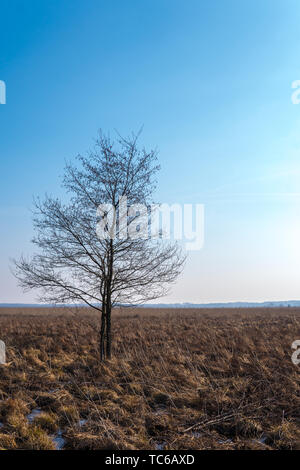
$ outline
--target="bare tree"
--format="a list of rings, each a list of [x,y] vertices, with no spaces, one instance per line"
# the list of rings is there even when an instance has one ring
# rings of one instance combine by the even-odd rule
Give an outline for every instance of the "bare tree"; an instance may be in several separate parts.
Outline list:
[[[120,304],[138,304],[160,297],[167,292],[169,284],[175,281],[182,269],[185,258],[177,244],[149,237],[139,236],[139,228],[136,224],[148,218],[148,214],[130,213],[120,214],[120,199],[127,198],[128,207],[134,204],[142,204],[148,208],[156,185],[155,176],[159,169],[156,152],[137,148],[137,135],[126,139],[119,137],[115,143],[101,133],[94,150],[87,157],[78,156],[78,165],[67,164],[63,181],[63,185],[70,195],[68,203],[63,203],[58,199],[47,196],[42,200],[36,199],[33,222],[36,235],[32,241],[38,251],[28,260],[23,257],[15,263],[14,272],[24,290],[35,288],[39,289],[41,301],[55,303],[70,303],[81,302],[101,312],[100,345],[100,360],[111,358],[111,314],[113,306]],[[135,233],[134,237],[124,237],[124,218],[129,232],[131,227]],[[101,222],[103,230],[101,237],[95,226]]]

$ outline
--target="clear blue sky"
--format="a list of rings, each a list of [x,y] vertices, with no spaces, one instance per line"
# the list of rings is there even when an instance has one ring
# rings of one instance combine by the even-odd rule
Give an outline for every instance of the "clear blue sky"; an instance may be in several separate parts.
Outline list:
[[[115,128],[124,135],[145,125],[141,140],[148,147],[159,147],[162,169],[159,182],[159,199],[164,202],[205,203],[205,246],[200,252],[191,253],[183,276],[165,301],[207,302],[211,301],[300,299],[300,107],[291,103],[292,82],[300,78],[300,5],[298,0],[230,0],[208,1],[180,0],[32,1],[2,0],[0,20],[0,77],[7,85],[7,105],[0,105],[0,145],[1,167],[0,206],[1,223],[0,248],[0,302],[17,302],[34,301],[35,293],[24,295],[9,272],[9,258],[31,250],[29,241],[32,236],[30,209],[33,195],[41,195],[46,192],[61,195],[60,181],[65,161],[91,148],[99,128],[109,131]]]

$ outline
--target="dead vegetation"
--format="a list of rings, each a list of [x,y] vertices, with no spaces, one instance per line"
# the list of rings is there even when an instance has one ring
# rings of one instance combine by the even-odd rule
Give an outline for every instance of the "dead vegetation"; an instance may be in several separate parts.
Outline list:
[[[104,363],[99,363],[97,326],[100,321],[87,310],[69,312],[65,315],[63,309],[32,312],[28,309],[18,312],[6,309],[0,317],[0,336],[7,346],[7,365],[0,367],[0,449],[269,449],[300,449],[300,421],[299,368],[291,363],[291,343],[300,337],[300,309],[282,309],[210,310],[127,310],[114,312],[114,359]]]

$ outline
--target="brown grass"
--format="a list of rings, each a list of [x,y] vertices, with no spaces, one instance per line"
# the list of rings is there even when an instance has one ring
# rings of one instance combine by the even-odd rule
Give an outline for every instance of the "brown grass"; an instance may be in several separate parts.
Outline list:
[[[32,309],[3,309],[0,313],[0,338],[6,342],[8,364],[0,367],[0,449],[52,449],[56,447],[55,436],[63,437],[65,449],[300,449],[300,421],[299,368],[291,363],[291,343],[300,337],[300,309],[288,308],[284,309],[202,309],[170,310],[135,309],[115,310],[114,315],[114,356],[113,361],[101,364],[98,360],[98,317],[87,309]],[[28,418],[29,413],[37,409],[41,412]]]

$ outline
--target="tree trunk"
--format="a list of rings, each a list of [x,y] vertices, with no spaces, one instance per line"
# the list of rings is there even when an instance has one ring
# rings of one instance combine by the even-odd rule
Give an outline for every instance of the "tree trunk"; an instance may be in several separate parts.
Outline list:
[[[106,355],[107,359],[111,359],[111,312],[112,308],[111,297],[112,282],[113,270],[113,258],[114,260],[113,251],[113,243],[110,239],[110,247],[108,259],[108,271],[107,286],[106,284],[107,289],[106,294],[107,292],[106,301]]]
[[[101,321],[100,340],[100,361],[103,361],[105,358],[105,333],[106,315],[104,305],[102,309]]]
[[[111,291],[110,293],[111,285],[111,276],[105,282],[104,290],[102,300],[102,314],[101,318],[100,341],[100,362],[106,359],[111,360],[111,312],[112,308],[111,301]]]
[[[111,304],[110,300],[108,300],[106,314],[106,355],[107,359],[111,359]]]

